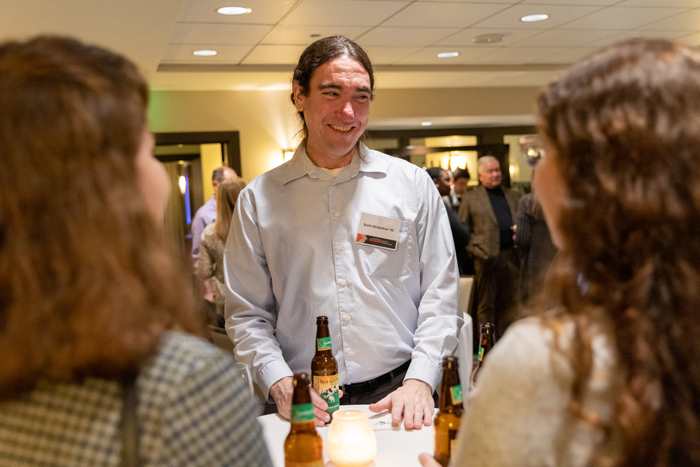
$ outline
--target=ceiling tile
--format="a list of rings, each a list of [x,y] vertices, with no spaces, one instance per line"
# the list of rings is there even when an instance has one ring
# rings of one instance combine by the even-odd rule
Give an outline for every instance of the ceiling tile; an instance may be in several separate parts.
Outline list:
[[[492,49],[485,47],[472,47],[468,48],[462,47],[453,47],[448,50],[461,53],[458,57],[444,59],[437,57],[437,53],[446,52],[445,48],[428,47],[419,51],[412,55],[398,61],[396,64],[403,65],[460,65],[471,64],[475,58],[490,53]]]
[[[447,0],[415,0],[415,2],[420,3],[476,3],[503,4],[504,6],[511,5],[519,3],[519,0]]]
[[[215,24],[209,23],[176,23],[172,34],[171,43],[208,44],[251,45],[257,44],[272,28],[272,26],[264,25]]]
[[[529,48],[512,48],[492,49],[488,54],[478,57],[472,64],[488,64],[511,65],[519,65],[545,63],[541,60],[558,53],[566,52],[566,48],[548,47],[536,48],[533,47]]]
[[[690,10],[682,13],[682,14],[673,16],[669,18],[653,22],[640,28],[641,29],[668,30],[675,30],[696,31],[700,30],[700,10]]]
[[[500,3],[504,5],[515,5],[516,3],[520,3],[520,0],[415,0],[416,3],[486,3],[495,4]]]
[[[408,4],[408,2],[378,1],[359,0],[350,2],[346,0],[305,0],[279,23],[285,25],[309,25],[332,26],[376,26]]]
[[[610,7],[573,22],[566,24],[563,28],[572,29],[620,29],[625,30],[638,28],[646,24],[684,12],[682,9],[664,8],[628,8]],[[660,27],[656,29],[670,29]]]
[[[675,8],[691,8],[700,7],[700,0],[629,0],[625,0],[615,6],[624,7],[664,7]]]
[[[453,34],[457,33],[460,29],[442,28],[400,28],[378,27],[363,35],[360,39],[362,45],[381,46],[408,46],[410,47],[431,45]]]
[[[254,48],[250,54],[243,60],[242,64],[249,65],[254,64],[258,65],[265,64],[285,64],[296,65],[301,54],[307,46],[301,45],[261,45]]]
[[[228,2],[224,2],[221,0],[187,0],[181,11],[179,21],[184,22],[207,22],[212,23],[217,22],[224,23],[247,24],[275,24],[286,15],[289,10],[297,3],[296,0],[236,0]],[[223,6],[235,6],[250,8],[252,10],[249,14],[238,16],[228,16],[217,13],[217,9]]]
[[[367,27],[359,27],[341,26],[337,27],[321,26],[293,26],[279,25],[274,28],[262,43],[269,45],[279,44],[286,45],[308,45],[320,38],[335,35],[343,35],[353,40],[370,29]],[[313,35],[318,35],[318,37],[310,37]]]
[[[525,0],[519,3],[524,4],[552,5],[574,6],[610,6],[616,4],[621,0]]]
[[[373,65],[392,65],[397,63],[401,60],[421,50],[421,47],[390,47],[366,46],[361,43],[360,44],[367,53]]]
[[[588,44],[589,46],[598,47],[606,46],[620,41],[640,37],[663,39],[672,40],[687,33],[676,31],[648,31],[630,30],[617,33],[613,35]]]
[[[592,47],[583,47],[581,48],[570,48],[538,60],[537,63],[556,64],[570,64],[590,54],[599,48]]]
[[[689,35],[680,36],[674,39],[681,43],[694,47],[700,46],[700,32],[696,33],[693,33]]]
[[[541,32],[540,30],[518,30],[496,29],[484,29],[470,28],[453,35],[435,44],[441,46],[469,46],[492,47],[501,47],[509,45],[537,34]],[[473,38],[485,34],[500,34],[504,36],[503,41],[493,44],[473,44]]]
[[[414,3],[389,19],[381,26],[404,27],[433,27],[462,28],[467,27],[508,7],[508,4],[474,4],[431,2],[429,3]]]
[[[516,41],[515,47],[539,47],[554,46],[561,47],[577,47],[585,45],[615,34],[620,31],[602,30],[566,30],[556,29],[542,32],[536,35],[517,42]]]
[[[569,6],[547,5],[524,5],[520,4],[507,9],[477,24],[475,27],[482,28],[546,29],[554,28],[571,21],[585,16],[601,9],[601,7],[591,6]],[[519,19],[524,16],[533,14],[546,14],[550,17],[544,21],[534,22],[524,22]]]
[[[198,46],[179,44],[171,44],[166,47],[161,63],[209,64],[216,63],[238,64],[245,55],[251,50],[252,46],[240,45],[233,46],[227,45],[204,44]],[[217,51],[217,55],[209,57],[199,57],[192,54],[195,50],[200,50],[203,49],[211,49]]]

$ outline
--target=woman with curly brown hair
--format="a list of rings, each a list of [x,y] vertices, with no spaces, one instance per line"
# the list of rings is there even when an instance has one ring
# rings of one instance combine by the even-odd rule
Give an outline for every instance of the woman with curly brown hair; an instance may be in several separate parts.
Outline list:
[[[29,41],[0,44],[0,297],[0,466],[119,466],[127,445],[138,439],[133,459],[143,466],[271,465],[255,418],[258,409],[231,358],[207,342],[185,332],[199,334],[201,325],[192,297],[189,278],[164,241],[161,223],[169,185],[163,167],[152,157],[153,139],[145,121],[149,89],[134,65],[119,55],[66,38],[40,37]],[[122,413],[135,416],[137,437],[127,437],[120,428],[124,392],[137,395],[133,411]]]
[[[487,357],[478,384],[470,398],[453,466],[591,465],[665,467],[700,466],[700,226],[700,52],[668,41],[636,39],[607,47],[578,62],[545,88],[538,100],[539,124],[544,150],[533,181],[560,256],[537,308],[550,311],[514,324]],[[422,454],[424,466],[433,460]]]

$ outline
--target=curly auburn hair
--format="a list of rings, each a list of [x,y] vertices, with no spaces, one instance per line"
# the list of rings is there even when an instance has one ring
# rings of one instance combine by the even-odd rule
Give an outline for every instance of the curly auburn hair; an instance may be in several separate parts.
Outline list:
[[[147,85],[134,64],[119,55],[66,38],[40,37],[24,42],[8,42],[0,46],[0,228],[0,399],[10,399],[32,388],[37,381],[75,381],[87,376],[117,379],[135,374],[143,360],[155,353],[165,330],[174,328],[198,333],[201,325],[195,310],[190,281],[163,238],[162,230],[156,224],[139,189],[135,157],[146,127]]]
[[[550,278],[547,291],[573,316],[577,327],[572,410],[581,406],[584,385],[592,370],[589,325],[595,318],[591,310],[604,310],[613,325],[622,384],[616,398],[615,422],[620,426],[628,448],[620,465],[654,467],[700,465],[700,277],[700,52],[668,41],[636,39],[609,46],[581,60],[545,88],[537,100],[541,134],[554,148],[568,196],[563,200],[558,227],[568,246],[562,253],[564,267]],[[582,277],[588,287],[579,287]]]

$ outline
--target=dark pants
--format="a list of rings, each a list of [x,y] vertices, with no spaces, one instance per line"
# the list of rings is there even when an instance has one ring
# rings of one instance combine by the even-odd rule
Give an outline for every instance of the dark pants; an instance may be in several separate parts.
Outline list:
[[[496,338],[502,336],[506,329],[515,319],[517,312],[518,259],[515,250],[501,250],[498,257],[484,260],[475,257],[475,276],[478,300],[477,315],[478,324],[493,323],[496,329]]]
[[[345,393],[340,400],[340,405],[346,405],[369,404],[376,403],[395,390],[402,386],[406,372],[405,371],[401,373],[397,373],[391,381],[376,388],[375,390],[364,393],[351,395]],[[276,404],[267,402],[266,401],[264,409],[264,414],[278,413]],[[437,408],[438,397],[437,393],[433,393],[433,397],[436,403]]]

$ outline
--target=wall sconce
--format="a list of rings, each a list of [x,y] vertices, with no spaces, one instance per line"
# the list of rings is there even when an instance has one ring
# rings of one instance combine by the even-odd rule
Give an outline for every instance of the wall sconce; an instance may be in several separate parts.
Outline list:
[[[282,149],[283,159],[284,162],[291,160],[295,152],[295,150],[293,149]]]
[[[340,410],[334,413],[327,437],[327,451],[331,460],[336,467],[364,467],[372,464],[377,451],[376,438],[365,411],[361,410]]]
[[[181,194],[184,195],[186,192],[187,187],[187,183],[186,179],[184,175],[180,175],[179,178],[178,182]]]

